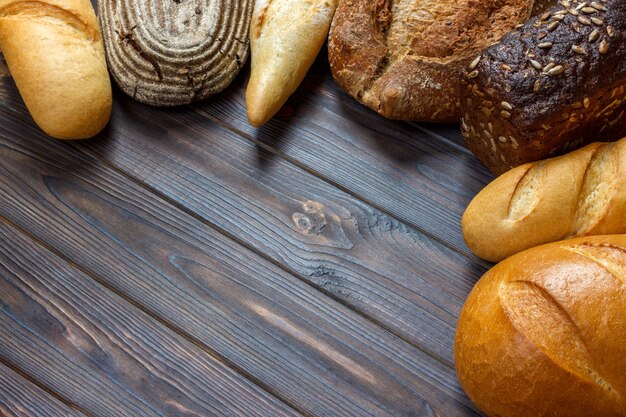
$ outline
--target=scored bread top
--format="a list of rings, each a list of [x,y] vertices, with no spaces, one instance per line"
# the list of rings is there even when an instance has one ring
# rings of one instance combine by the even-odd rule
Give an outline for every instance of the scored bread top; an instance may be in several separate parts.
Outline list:
[[[497,265],[482,278],[470,295],[461,314],[455,342],[455,358],[459,379],[472,400],[489,415],[505,415],[511,417],[585,417],[589,416],[626,417],[626,296],[626,235],[609,236],[580,238],[546,245],[523,252]]]
[[[446,122],[459,120],[458,74],[462,66],[482,49],[498,40],[503,35],[528,18],[533,4],[533,0],[487,0],[479,2],[471,0],[430,0],[419,2],[404,0],[389,1],[347,0],[339,4],[333,23],[329,40],[329,58],[333,74],[339,85],[355,98],[386,117],[397,119]]]

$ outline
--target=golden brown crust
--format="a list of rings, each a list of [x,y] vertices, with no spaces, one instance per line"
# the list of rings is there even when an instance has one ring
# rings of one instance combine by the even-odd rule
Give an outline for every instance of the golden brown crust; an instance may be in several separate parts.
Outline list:
[[[333,75],[340,86],[355,98],[384,116],[395,119],[440,122],[458,121],[459,117],[458,73],[483,48],[497,41],[507,32],[529,17],[533,0],[482,1],[468,0],[434,0],[419,2],[405,0],[387,1],[347,0],[340,3],[332,25],[329,41],[329,58]]]
[[[540,162],[525,164],[504,174],[491,183],[475,197],[468,207],[462,219],[464,238],[469,248],[478,256],[490,261],[499,261],[528,248],[570,237],[592,235],[626,233],[626,139],[610,144],[596,143],[564,156]]]
[[[0,0],[0,46],[16,84],[34,120],[48,135],[61,139],[84,139],[96,135],[107,123],[111,114],[112,96],[109,76],[106,65],[101,35],[93,8],[88,0],[48,0],[42,1]]]
[[[497,265],[482,278],[470,295],[460,317],[455,342],[455,358],[458,377],[469,396],[488,416],[527,417],[626,417],[626,267],[626,235],[581,238],[547,245],[523,252]]]

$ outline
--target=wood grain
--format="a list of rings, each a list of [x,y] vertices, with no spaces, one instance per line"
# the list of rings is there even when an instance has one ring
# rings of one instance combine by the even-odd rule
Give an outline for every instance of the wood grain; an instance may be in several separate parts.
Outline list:
[[[261,129],[256,129],[247,124],[244,95],[246,76],[239,77],[220,97],[219,101],[208,101],[194,107],[195,111],[273,149],[277,153],[305,167],[310,171],[396,218],[471,256],[463,241],[460,226],[461,215],[469,202],[493,177],[466,148],[458,125],[434,125],[396,122],[385,119],[361,105],[338,89],[329,72],[326,56],[322,54],[297,91],[282,110],[282,117],[275,118]]]
[[[454,323],[473,284],[485,271],[485,267],[478,266],[454,251],[374,209],[308,173],[217,126],[196,112],[187,109],[159,111],[125,100],[116,106],[113,117],[123,128],[113,127],[106,140],[86,143],[79,146],[121,169],[240,240],[309,282],[452,366]]]
[[[70,407],[56,398],[24,378],[19,374],[6,366],[0,363],[0,415],[7,417],[86,417],[82,413]]]
[[[459,387],[452,369],[388,333],[181,211],[176,209],[89,157],[80,154],[69,144],[45,140],[22,112],[3,114],[4,124],[0,125],[1,160],[0,169],[0,214],[42,240],[64,256],[82,265],[99,280],[178,328],[278,396],[304,413],[313,415],[452,416],[479,415]],[[149,155],[141,162],[154,167]]]
[[[12,244],[0,248],[0,290],[2,294],[0,318],[0,357],[14,364],[95,416],[115,416],[237,415],[273,415],[294,416],[298,414],[178,335],[163,328],[160,324],[32,242],[4,223],[0,223],[0,240]]]
[[[204,99],[224,89],[240,71],[248,56],[248,37],[253,1],[249,0],[101,0],[97,4],[110,71],[123,91],[137,100],[153,105],[164,106],[178,105]]]

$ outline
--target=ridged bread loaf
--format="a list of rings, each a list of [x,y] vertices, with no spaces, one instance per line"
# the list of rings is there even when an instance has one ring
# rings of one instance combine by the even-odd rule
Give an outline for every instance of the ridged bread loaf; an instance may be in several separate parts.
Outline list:
[[[538,247],[513,256],[490,270],[478,283],[471,293],[461,313],[455,339],[455,363],[460,382],[470,398],[488,417],[626,417],[626,235],[579,238]]]
[[[254,2],[249,0],[99,0],[98,8],[106,49],[108,62],[112,75],[122,90],[136,100],[155,106],[170,106],[186,104],[207,98],[221,91],[229,85],[244,65],[248,55],[250,17]]]
[[[572,237],[594,235],[626,233],[626,138],[614,143],[595,143],[567,155],[539,162],[529,163],[509,171],[495,180],[479,193],[468,206],[462,220],[464,238],[469,248],[478,256],[490,261],[499,261],[525,249],[539,245]]]
[[[84,139],[96,135],[107,123],[111,115],[112,97],[110,79],[108,74],[100,29],[91,3],[87,0],[44,0],[38,1],[0,0],[0,47],[12,76],[27,107],[34,120],[45,133],[59,139]]]

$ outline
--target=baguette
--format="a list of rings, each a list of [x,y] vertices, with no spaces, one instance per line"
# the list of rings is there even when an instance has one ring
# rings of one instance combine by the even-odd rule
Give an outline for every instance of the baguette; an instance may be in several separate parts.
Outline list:
[[[59,139],[84,139],[96,135],[106,124],[110,118],[112,103],[111,85],[105,59],[103,43],[93,7],[88,0],[44,0],[38,1],[0,0],[0,47],[19,91],[34,120],[45,133]]]
[[[246,102],[249,121],[254,126],[261,126],[277,113],[288,98],[299,86],[323,45],[327,37],[331,21],[337,6],[337,0],[294,1],[290,0],[258,0],[255,6],[251,23],[250,35],[252,70],[246,93]]]
[[[611,141],[622,138],[626,132],[626,8],[625,0],[612,0],[588,2],[580,0],[567,0],[543,14],[527,22],[521,28],[506,35],[501,42],[487,49],[462,71],[461,83],[462,131],[468,146],[481,162],[497,175],[521,164],[561,155],[598,140]]]
[[[460,315],[455,340],[455,365],[460,382],[471,400],[490,417],[626,417],[626,234],[580,238],[533,248],[508,259],[490,270],[473,289]]]
[[[462,219],[464,237],[469,248],[478,256],[490,261],[499,261],[521,251],[541,244],[579,236],[626,233],[626,138],[614,143],[595,143],[567,155],[540,162],[525,164],[502,175],[480,192],[469,205]]]

